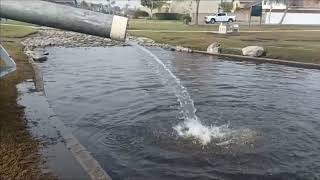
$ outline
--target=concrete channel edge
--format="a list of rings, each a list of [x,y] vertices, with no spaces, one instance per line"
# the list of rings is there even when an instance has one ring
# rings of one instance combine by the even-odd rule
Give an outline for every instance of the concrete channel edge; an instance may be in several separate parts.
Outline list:
[[[283,65],[295,67],[311,69],[316,69],[320,70],[320,64],[309,63],[297,62],[286,60],[277,59],[267,58],[257,57],[253,57],[238,55],[228,54],[224,54],[210,53],[205,51],[193,50],[192,49],[192,53],[205,54],[205,55],[218,56],[222,57],[237,58],[232,60],[235,61],[249,61],[256,62],[267,63]]]
[[[91,179],[92,180],[112,180],[112,179],[93,156],[92,156],[90,152],[86,150],[86,149],[73,134],[55,114],[49,104],[50,109],[49,110],[49,119],[50,123],[54,126],[62,137],[66,146],[70,151],[71,153]],[[40,67],[34,62],[32,58],[28,56],[28,61],[32,66],[35,76],[35,84],[37,91],[42,92],[46,97],[45,90],[43,80],[43,76]],[[28,47],[25,47],[24,52],[28,51]]]

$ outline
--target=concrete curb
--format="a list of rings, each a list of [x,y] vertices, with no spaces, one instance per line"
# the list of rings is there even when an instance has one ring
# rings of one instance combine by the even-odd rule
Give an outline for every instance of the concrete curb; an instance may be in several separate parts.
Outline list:
[[[308,63],[298,62],[287,60],[277,59],[258,57],[254,57],[239,55],[230,54],[226,54],[210,53],[205,51],[195,50],[187,48],[185,48],[181,46],[172,46],[174,50],[180,52],[195,53],[207,55],[224,57],[231,58],[235,58],[229,60],[236,61],[248,61],[264,63],[269,63],[283,65],[295,67],[312,69],[316,69],[320,70],[320,64]],[[163,48],[162,44],[158,43],[154,42],[156,43],[152,43],[153,45],[157,47]],[[142,42],[142,45],[149,46],[148,43]],[[136,39],[140,37],[131,36],[131,38]],[[180,49],[177,49],[177,47],[180,47]],[[169,45],[170,46],[171,45],[167,44],[165,45]]]
[[[35,82],[35,86],[37,91],[42,92],[43,92],[45,96],[46,95],[45,93],[43,80],[43,76],[41,71],[39,67],[34,61],[26,52],[30,50],[29,49],[27,46],[24,49],[24,53],[27,57],[28,62],[30,63],[33,69],[34,73]]]
[[[316,69],[320,70],[320,64],[307,63],[291,61],[288,60],[274,59],[269,58],[253,57],[239,55],[227,54],[219,54],[206,52],[204,51],[194,50],[191,52],[195,53],[208,55],[233,58],[236,58],[231,60],[236,61],[251,61],[256,62],[267,63],[283,65],[295,67],[312,69]]]
[[[113,180],[104,170],[95,158],[91,154],[78,140],[73,134],[55,114],[52,109],[48,102],[49,110],[49,119],[52,126],[55,127],[62,137],[64,141],[66,146],[72,154],[75,159],[76,159],[83,169],[89,176],[93,180]],[[35,84],[37,91],[42,92],[46,97],[45,90],[43,80],[43,76],[40,67],[34,62],[32,58],[28,56],[28,62],[31,64],[35,74]],[[30,49],[27,47],[25,47],[24,52],[28,51]]]

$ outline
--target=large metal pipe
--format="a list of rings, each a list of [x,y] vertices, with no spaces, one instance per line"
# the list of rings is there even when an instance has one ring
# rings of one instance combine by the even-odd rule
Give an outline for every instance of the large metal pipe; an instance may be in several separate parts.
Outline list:
[[[26,22],[34,24],[56,28],[78,32],[98,36],[110,38],[115,40],[124,41],[126,36],[126,32],[128,20],[128,18],[114,15],[109,15],[73,7],[37,0],[0,0],[0,17]]]

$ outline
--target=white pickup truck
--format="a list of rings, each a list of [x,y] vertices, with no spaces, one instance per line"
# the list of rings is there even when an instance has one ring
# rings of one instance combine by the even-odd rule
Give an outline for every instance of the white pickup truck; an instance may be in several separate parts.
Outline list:
[[[205,21],[208,25],[209,23],[214,24],[216,22],[232,22],[236,21],[236,16],[232,15],[228,15],[227,13],[220,13],[211,15],[205,17]]]

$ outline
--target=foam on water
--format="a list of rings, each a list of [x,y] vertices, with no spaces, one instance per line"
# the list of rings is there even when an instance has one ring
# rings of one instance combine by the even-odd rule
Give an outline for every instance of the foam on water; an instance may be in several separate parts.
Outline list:
[[[201,144],[205,145],[209,143],[214,139],[223,139],[227,136],[230,135],[231,131],[227,125],[219,126],[205,126],[196,115],[196,109],[194,103],[189,94],[187,90],[181,83],[178,77],[176,77],[164,63],[156,56],[148,50],[140,45],[136,44],[141,50],[145,52],[149,55],[160,65],[162,70],[167,73],[158,73],[163,75],[165,83],[175,94],[178,99],[183,117],[184,121],[172,128],[177,131],[178,135],[186,138],[190,138],[197,139]]]
[[[197,138],[200,142],[201,144],[205,145],[211,142],[212,139],[216,139],[220,141],[223,140],[231,134],[231,130],[229,129],[227,125],[219,126],[206,126],[201,123],[201,121],[194,119],[188,119],[184,121],[184,122],[177,125],[174,128],[180,136],[187,138]]]

